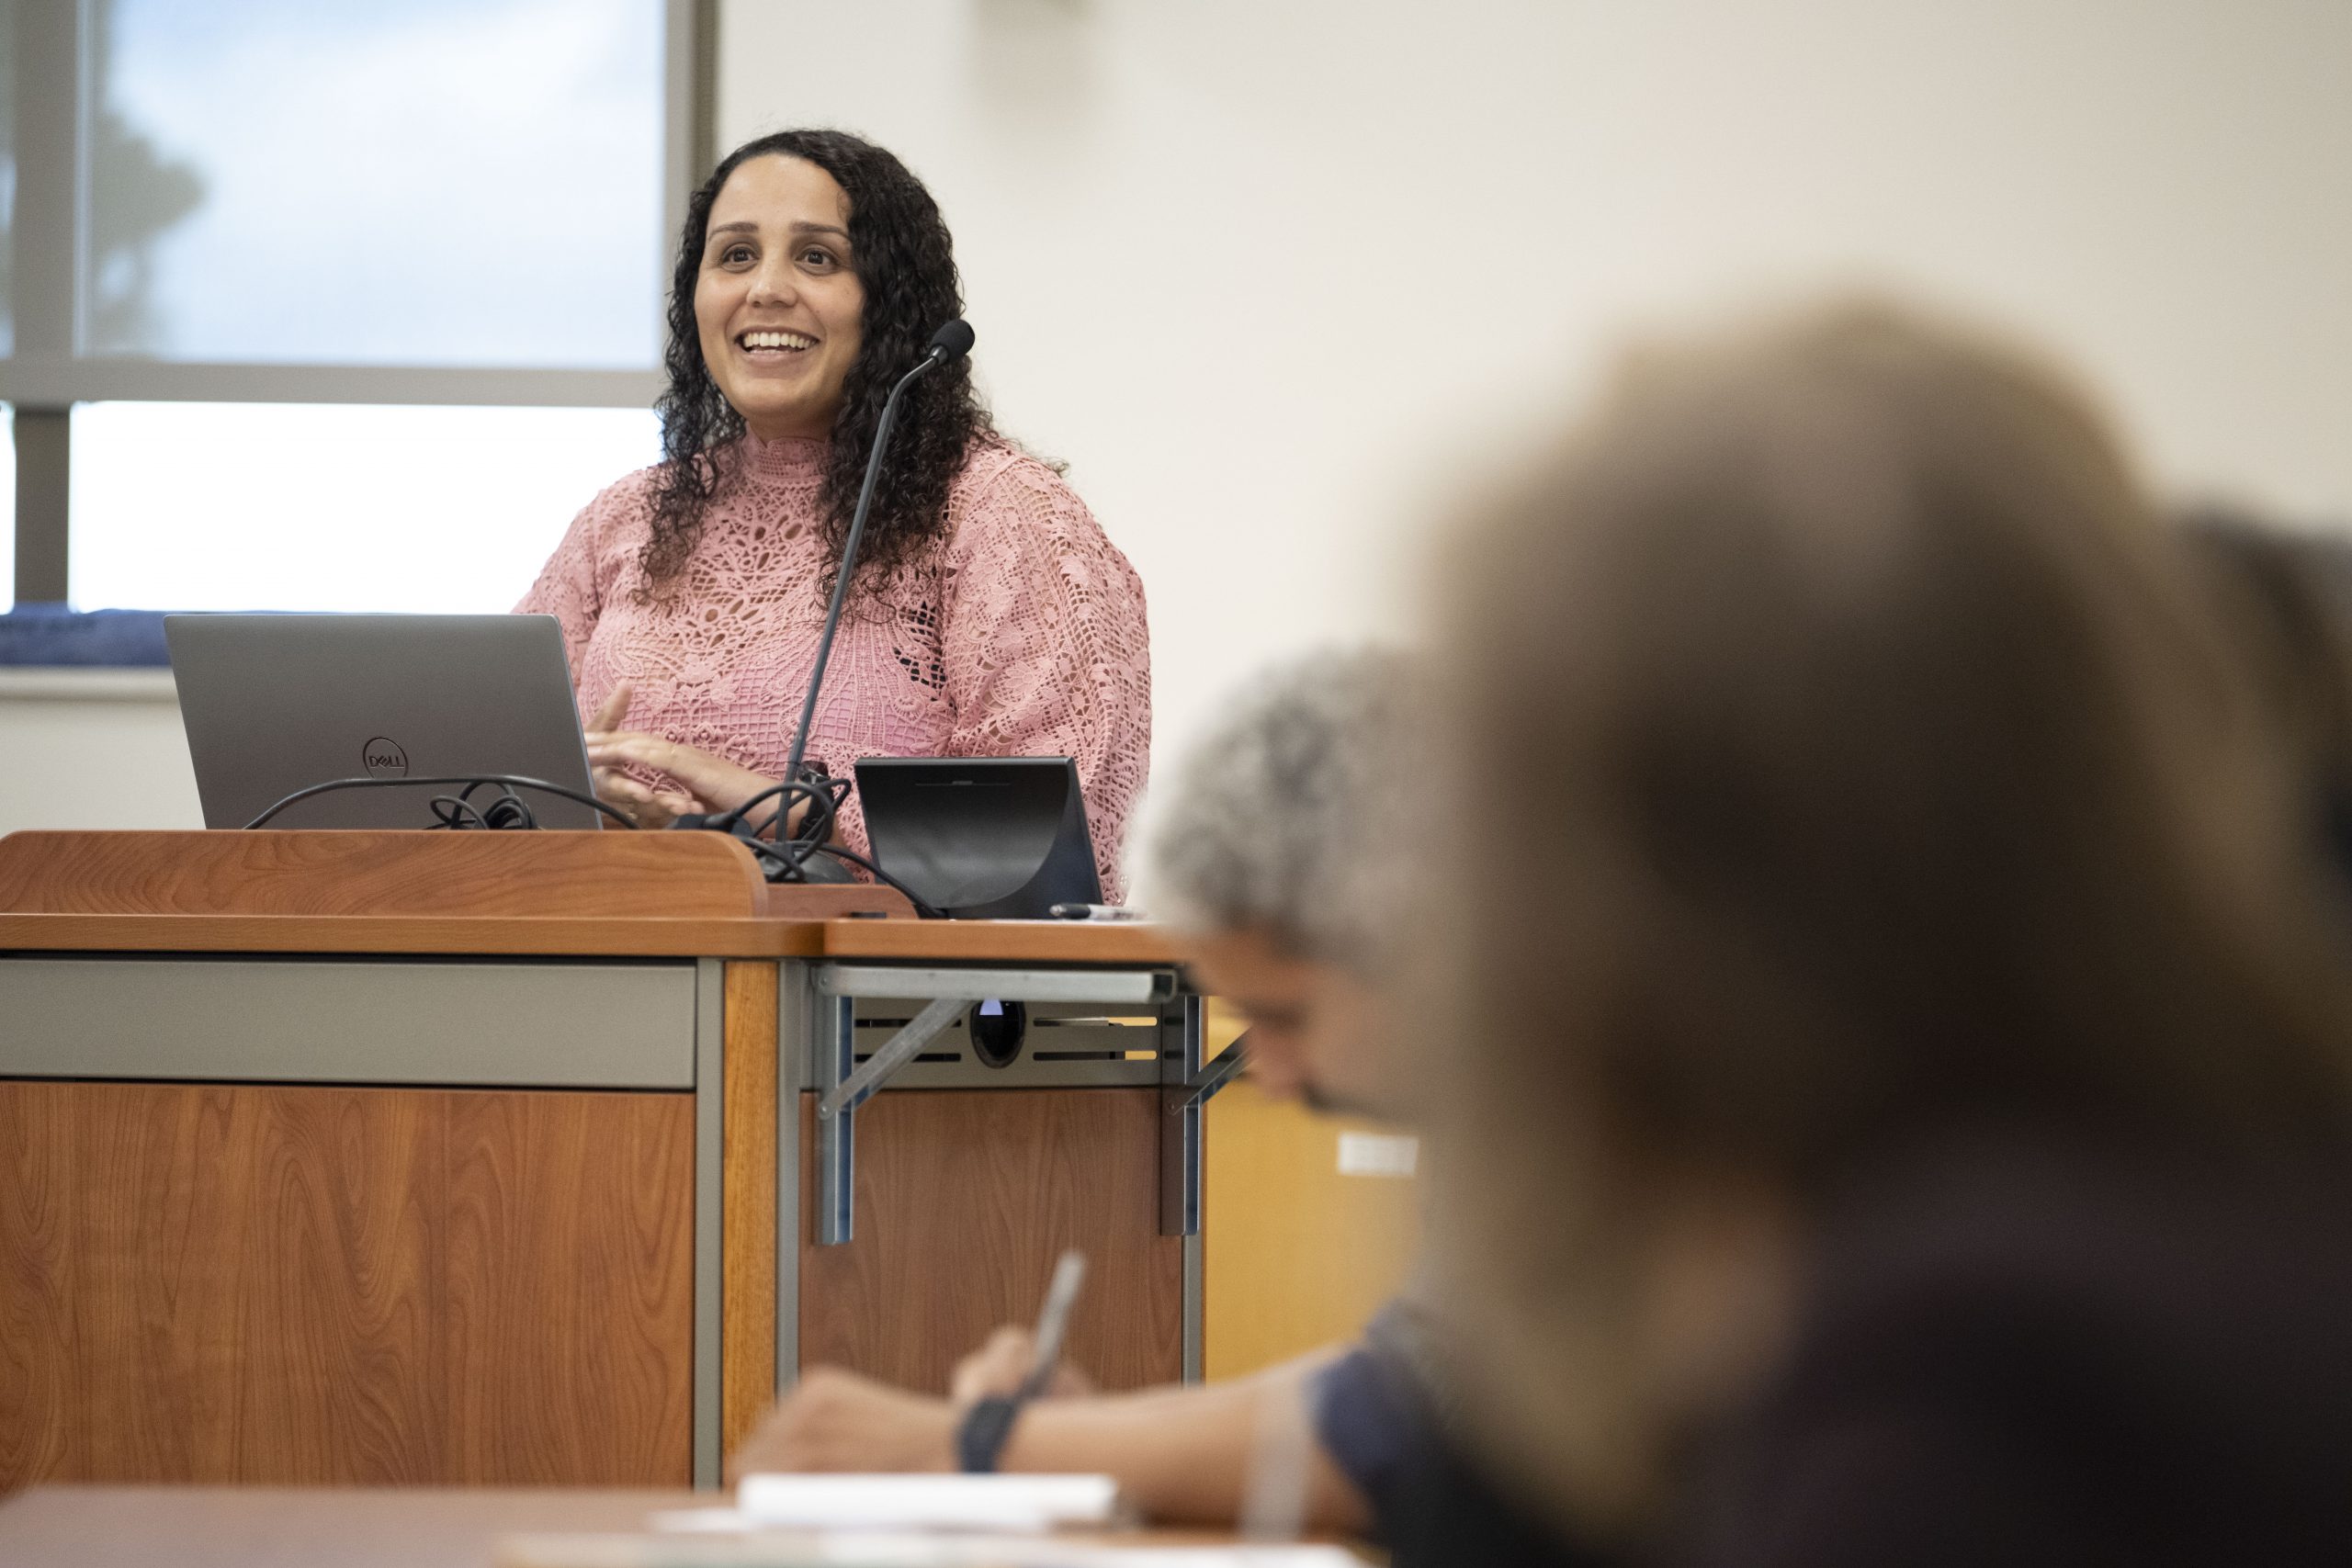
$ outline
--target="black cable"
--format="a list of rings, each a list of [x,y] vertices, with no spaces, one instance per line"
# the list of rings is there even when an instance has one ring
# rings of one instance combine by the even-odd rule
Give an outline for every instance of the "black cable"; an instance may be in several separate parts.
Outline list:
[[[729,831],[760,851],[778,873],[771,880],[805,881],[807,859],[831,839],[833,823],[852,790],[851,781],[831,779],[820,767],[805,770],[798,779],[772,785],[730,810],[684,821],[681,825]],[[775,810],[755,825],[745,825],[744,818],[751,810],[771,799],[778,801]],[[805,802],[807,809],[789,837],[781,836],[792,811]],[[758,834],[773,829],[780,836],[773,845],[762,842]]]
[[[705,816],[699,824],[702,828],[732,832],[752,808],[767,801],[797,789],[805,789],[808,784],[786,782],[768,786],[729,810]],[[755,832],[771,826],[775,818],[771,818],[762,823]],[[779,812],[789,812],[789,802],[779,807]]]
[[[814,824],[820,820],[828,829],[851,793],[851,781],[832,779],[820,772],[806,774],[796,791],[807,796],[809,809],[791,835],[791,839],[821,841],[826,835],[814,832]],[[780,801],[775,811],[751,830],[755,836],[765,830],[779,844],[787,841],[784,829],[794,803],[789,798]]]
[[[491,825],[481,810],[463,795],[436,795],[427,803],[440,829],[488,830]]]
[[[499,796],[481,815],[488,828],[493,830],[522,829],[537,830],[539,826],[528,803],[515,794],[512,786],[502,784],[499,787]],[[460,800],[469,802],[474,784],[460,792]]]
[[[882,883],[905,896],[920,915],[927,919],[945,919],[944,912],[929,903],[907,886],[883,870],[870,859],[835,844],[822,843],[807,846],[807,852],[823,852],[863,868]],[[756,840],[745,840],[746,844],[763,860],[797,870],[801,863],[773,845]]]
[[[946,919],[945,912],[930,904],[905,884],[885,871],[873,860],[829,841],[812,846],[817,852],[828,854],[866,870],[879,881],[904,895],[922,917],[932,919]]]
[[[509,784],[498,783],[498,795],[486,808],[474,806],[472,799],[475,791],[497,781],[486,777],[469,784],[456,795],[435,795],[429,804],[441,829],[492,830],[536,829],[539,827],[529,805]]]
[[[750,832],[739,829],[734,835],[746,843],[762,860],[770,881],[806,881],[802,869],[810,852],[807,845],[788,842],[779,845],[763,840]]]
[[[630,817],[597,797],[542,780],[515,775],[484,774],[395,778],[355,777],[330,781],[293,792],[273,804],[244,827],[249,830],[260,828],[292,804],[311,796],[343,789],[414,785],[469,786],[499,785],[505,791],[502,799],[492,803],[486,815],[464,797],[442,796],[488,822],[511,802],[524,813],[525,822],[509,822],[510,826],[533,825],[527,806],[513,794],[514,787],[535,789],[588,806],[634,830],[638,825]]]
[[[284,795],[245,826],[247,830],[257,829],[291,805],[308,797],[344,789],[411,785],[465,786],[457,795],[436,795],[429,802],[440,829],[536,829],[536,818],[514,787],[536,789],[591,807],[634,830],[638,825],[631,818],[600,799],[548,782],[517,775],[486,774],[397,778],[356,777],[325,782]],[[865,869],[883,884],[901,893],[923,918],[944,919],[944,913],[868,858],[836,844],[810,839],[811,831],[830,832],[834,817],[850,791],[850,782],[819,776],[790,784],[774,786],[730,814],[740,821],[741,812],[763,799],[797,792],[808,795],[811,810],[803,818],[800,834],[778,846],[741,831],[732,834],[763,860],[789,874],[797,874],[810,853],[825,853]],[[474,790],[496,784],[502,794],[485,809],[471,803]],[[787,815],[792,803],[786,800],[762,829]]]
[[[880,882],[903,894],[923,918],[944,919],[946,915],[872,860],[831,841],[833,820],[851,792],[851,781],[830,779],[820,770],[793,785],[778,785],[762,794],[785,796],[763,828],[778,825],[789,815],[793,803],[789,796],[795,792],[807,795],[809,807],[793,836],[772,845],[760,842],[753,829],[745,840],[782,874],[772,880],[804,881],[804,867],[810,854],[823,853],[864,869]],[[756,797],[737,809],[739,814],[758,802]]]
[[[801,778],[771,785],[729,810],[707,816],[700,822],[703,828],[733,831],[752,809],[772,799],[795,794],[808,795],[813,810],[820,794],[833,792],[827,805],[827,815],[835,814],[852,788],[849,779],[832,779],[822,771],[821,763],[803,767]],[[789,813],[795,803],[787,798],[780,803],[775,812],[750,830],[755,834],[775,829]],[[801,831],[805,837],[806,818]]]

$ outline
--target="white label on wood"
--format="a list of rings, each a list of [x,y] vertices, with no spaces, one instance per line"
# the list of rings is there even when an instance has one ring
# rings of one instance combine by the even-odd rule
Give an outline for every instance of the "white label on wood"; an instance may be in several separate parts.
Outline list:
[[[1416,1172],[1419,1142],[1417,1137],[1344,1131],[1338,1137],[1338,1173],[1343,1176],[1411,1178]]]

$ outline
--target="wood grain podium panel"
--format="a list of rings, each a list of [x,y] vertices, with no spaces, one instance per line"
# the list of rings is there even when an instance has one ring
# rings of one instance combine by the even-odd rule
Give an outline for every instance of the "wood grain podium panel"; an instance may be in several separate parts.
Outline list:
[[[727,1294],[722,1330],[721,1450],[730,1454],[775,1398],[776,1383],[778,976],[774,964],[729,964],[724,971],[722,1249]]]
[[[693,1270],[693,1097],[680,1093],[452,1093],[446,1096],[447,1295],[435,1322],[446,1347],[452,1451],[440,1481],[485,1484],[687,1484],[691,1480]]]
[[[66,832],[35,830],[0,837],[0,909],[19,913],[83,914],[431,917],[459,916],[741,918],[765,912],[766,885],[750,851],[726,834],[611,832],[187,831]]]
[[[0,913],[0,951],[276,954],[346,953],[529,956],[762,957],[814,956],[822,953],[824,927],[817,923],[757,919],[467,917],[108,915]]]
[[[1073,1246],[1089,1254],[1089,1277],[1070,1328],[1068,1359],[1110,1390],[1173,1382],[1182,1377],[1182,1241],[1158,1234],[1159,1091],[1152,1089],[1097,1089],[1067,1090],[885,1090],[857,1111],[854,1239],[840,1247],[802,1246],[799,1307],[801,1366],[838,1365],[917,1391],[944,1392],[956,1361],[1001,1324],[1033,1324],[1058,1253]],[[803,1237],[815,1235],[814,1094],[803,1094]]]
[[[690,1469],[693,1100],[686,1094],[353,1089],[344,1088],[0,1081],[0,1492],[38,1480],[276,1483],[580,1483],[684,1484]]]

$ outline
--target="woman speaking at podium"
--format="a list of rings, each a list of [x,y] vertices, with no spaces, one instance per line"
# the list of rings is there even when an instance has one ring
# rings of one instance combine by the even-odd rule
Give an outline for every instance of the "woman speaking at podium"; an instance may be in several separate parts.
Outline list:
[[[758,138],[730,153],[690,199],[669,303],[662,463],[622,478],[582,510],[517,611],[560,618],[601,792],[650,826],[687,811],[730,810],[777,783],[787,761],[840,558],[886,396],[963,304],[949,231],[927,189],[889,152],[835,130],[792,130]],[[1148,766],[1149,665],[1144,595],[1138,577],[1057,471],[996,433],[959,358],[908,388],[876,488],[806,753],[842,779],[861,756],[1069,755],[1077,761],[1105,889],[1115,889],[1118,839]],[[851,850],[866,848],[854,795],[836,829]]]

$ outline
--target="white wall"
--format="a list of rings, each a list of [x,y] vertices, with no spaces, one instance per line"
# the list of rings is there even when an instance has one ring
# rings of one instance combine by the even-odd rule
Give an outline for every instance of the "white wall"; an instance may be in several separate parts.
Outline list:
[[[1415,533],[1501,423],[1546,421],[1630,328],[1727,299],[1855,278],[1908,285],[2038,332],[2096,376],[2169,479],[2298,508],[2352,513],[2352,5],[2334,0],[1978,0],[1973,5],[1800,0],[730,0],[722,7],[718,126],[723,145],[794,123],[840,124],[890,145],[933,186],[956,231],[985,381],[1006,429],[1071,463],[1070,478],[1142,572],[1151,596],[1162,761],[1223,684],[1280,649],[1387,628],[1410,606]]]
[[[38,670],[0,669],[0,832],[27,829],[102,828],[193,829],[204,826],[184,734],[168,671]]]
[[[2352,515],[2352,4],[2320,0],[1979,0],[1971,6],[1860,0],[729,0],[721,7],[719,130],[725,143],[792,123],[840,123],[892,145],[933,186],[956,231],[985,381],[1008,430],[1057,457],[1149,585],[1163,760],[1225,683],[1280,649],[1388,628],[1410,609],[1416,533],[1503,425],[1542,423],[1630,329],[1701,306],[1851,278],[1910,285],[2040,333],[2098,379],[2167,479],[2307,512]],[[167,706],[0,702],[0,830],[39,823],[178,825],[195,815],[184,750]]]

